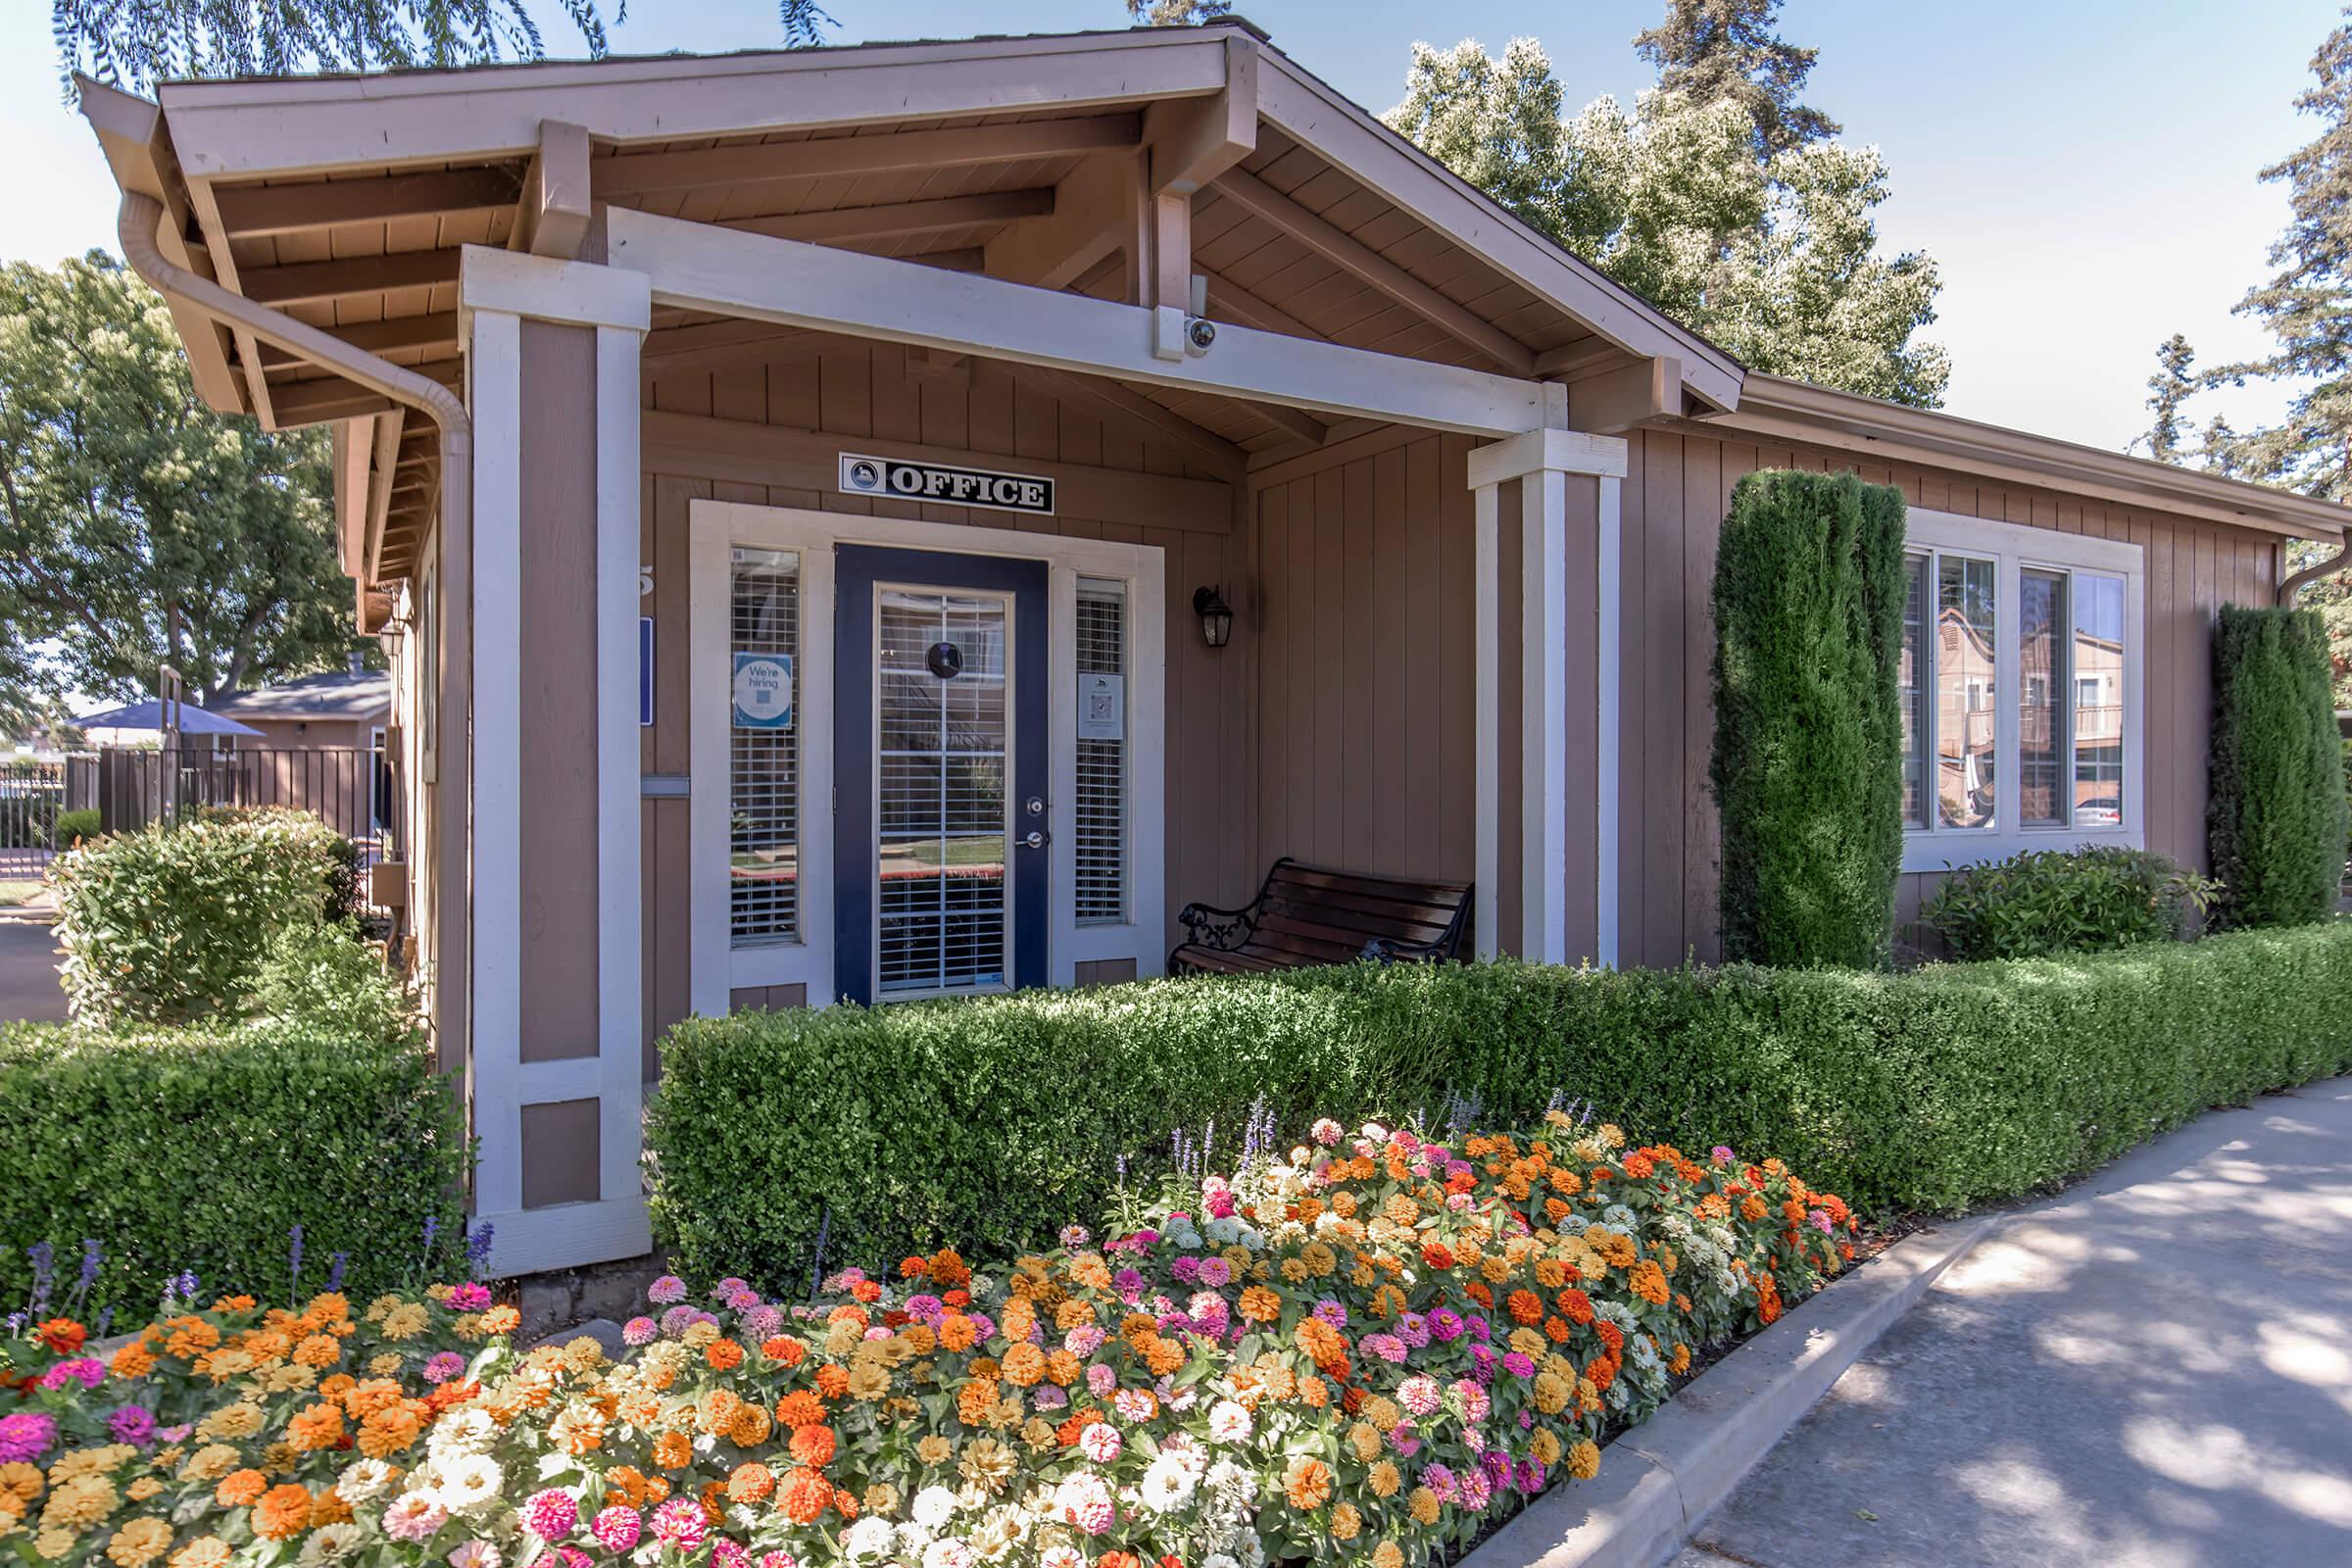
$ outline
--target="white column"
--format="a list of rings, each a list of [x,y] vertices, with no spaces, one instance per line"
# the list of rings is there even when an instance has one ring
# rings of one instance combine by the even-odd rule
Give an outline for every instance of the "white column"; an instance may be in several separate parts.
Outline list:
[[[1554,428],[1529,432],[1470,453],[1467,478],[1477,497],[1477,943],[1482,956],[1499,951],[1497,925],[1501,796],[1498,635],[1501,629],[1498,486],[1521,480],[1521,595],[1518,607],[1521,652],[1521,957],[1562,963],[1587,956],[1576,932],[1591,931],[1590,956],[1606,966],[1617,960],[1620,582],[1619,512],[1628,448],[1623,440]],[[1580,572],[1593,581],[1595,661],[1591,670],[1571,668],[1568,648],[1571,586]],[[1574,749],[1591,746],[1596,776],[1591,801],[1572,800],[1568,775]],[[1570,532],[1570,485],[1593,485],[1594,533]],[[1571,844],[1583,838],[1591,844],[1593,874],[1590,888],[1572,885],[1568,867]],[[1576,682],[1591,682],[1592,723],[1589,733],[1570,716]]]
[[[650,322],[650,293],[643,274],[468,246],[461,274],[461,306],[474,425],[474,694],[471,796],[473,1003],[467,1047],[478,1155],[472,1210],[495,1228],[492,1271],[507,1275],[634,1255],[651,1246],[640,1173],[643,954],[636,639],[640,491],[640,346]],[[596,976],[595,1054],[525,1062],[520,1058],[525,1017],[521,826],[528,804],[521,742],[523,603],[535,585],[522,581],[523,400],[548,391],[523,387],[522,342],[526,318],[594,332],[594,388],[569,390],[594,427],[571,451],[592,461],[594,651],[581,698],[593,706],[596,844]],[[526,1106],[596,1101],[594,1198],[525,1208],[522,1125]]]

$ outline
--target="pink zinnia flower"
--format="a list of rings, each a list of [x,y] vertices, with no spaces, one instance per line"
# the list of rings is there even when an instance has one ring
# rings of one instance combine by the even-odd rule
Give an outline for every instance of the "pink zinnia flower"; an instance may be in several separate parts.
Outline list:
[[[651,1284],[648,1290],[648,1299],[654,1303],[667,1305],[682,1301],[687,1294],[687,1288],[682,1280],[672,1275],[662,1275]]]
[[[449,1294],[446,1303],[450,1310],[464,1312],[484,1310],[493,1303],[492,1294],[486,1286],[479,1283],[467,1282],[454,1287]]]
[[[449,1553],[446,1559],[451,1568],[500,1568],[503,1556],[495,1544],[479,1539],[464,1543]]]
[[[427,1382],[436,1385],[444,1383],[464,1372],[466,1365],[465,1357],[456,1351],[444,1350],[430,1357],[422,1369],[422,1375]]]
[[[1317,1144],[1327,1148],[1335,1146],[1344,1134],[1340,1124],[1330,1118],[1320,1118],[1312,1124],[1310,1135]]]
[[[568,1536],[579,1526],[578,1500],[568,1492],[558,1487],[537,1492],[526,1501],[521,1512],[525,1527],[546,1542],[558,1542]]]
[[[711,1542],[711,1559],[716,1568],[748,1568],[749,1554],[743,1544],[728,1537],[722,1536]]]
[[[773,1550],[763,1554],[760,1560],[760,1568],[798,1568],[798,1561],[791,1552],[780,1550]]]
[[[1116,1459],[1124,1447],[1124,1441],[1116,1427],[1107,1422],[1094,1422],[1082,1430],[1078,1446],[1087,1458],[1098,1464],[1108,1465]]]
[[[1115,1525],[1117,1514],[1107,1484],[1098,1475],[1082,1473],[1065,1479],[1054,1494],[1054,1506],[1060,1517],[1090,1536],[1103,1535]]]
[[[622,1328],[622,1337],[626,1346],[641,1347],[652,1343],[659,1335],[659,1327],[653,1318],[645,1316],[632,1317]]]
[[[631,1550],[639,1543],[643,1528],[643,1517],[637,1509],[625,1503],[613,1503],[600,1511],[590,1525],[590,1536],[604,1548],[616,1554]]]
[[[448,1515],[445,1509],[421,1494],[410,1493],[395,1500],[382,1515],[382,1526],[386,1534],[396,1540],[415,1543],[428,1540],[446,1523]]]
[[[699,1549],[708,1534],[708,1517],[698,1499],[674,1495],[656,1510],[652,1519],[652,1531],[657,1539],[689,1553]]]
[[[30,1411],[0,1416],[0,1462],[25,1462],[35,1460],[55,1443],[57,1429],[54,1418],[44,1412]]]
[[[1435,1413],[1442,1407],[1443,1394],[1437,1382],[1428,1376],[1417,1375],[1406,1379],[1397,1389],[1398,1401],[1409,1414],[1416,1417],[1425,1417]]]
[[[1116,1371],[1109,1366],[1099,1362],[1088,1366],[1086,1370],[1086,1380],[1090,1393],[1098,1398],[1108,1397],[1116,1386]]]
[[[1091,1232],[1082,1224],[1071,1224],[1063,1228],[1059,1234],[1060,1245],[1066,1250],[1074,1250],[1085,1247],[1091,1239]]]
[[[1726,1165],[1731,1164],[1735,1157],[1733,1150],[1726,1146],[1715,1146],[1711,1152],[1711,1158],[1716,1165]]]

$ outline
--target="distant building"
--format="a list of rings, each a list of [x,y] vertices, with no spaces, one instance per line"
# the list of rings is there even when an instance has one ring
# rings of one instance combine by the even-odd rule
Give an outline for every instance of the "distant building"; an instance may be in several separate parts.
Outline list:
[[[392,703],[389,674],[356,668],[311,675],[221,697],[209,711],[231,717],[261,733],[259,739],[239,741],[245,748],[373,748],[381,745]]]

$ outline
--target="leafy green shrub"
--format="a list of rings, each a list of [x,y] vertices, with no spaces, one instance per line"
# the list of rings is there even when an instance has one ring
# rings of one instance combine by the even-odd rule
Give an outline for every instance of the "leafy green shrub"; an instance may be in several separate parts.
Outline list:
[[[94,807],[62,811],[55,818],[53,833],[54,848],[69,849],[78,840],[97,838],[102,830],[101,812]]]
[[[2224,889],[2218,912],[2231,926],[2286,925],[2326,919],[2337,906],[2347,843],[2347,805],[2341,770],[2341,740],[2332,710],[2328,638],[2317,612],[2225,607],[2219,612],[2214,638],[2215,711],[2211,744],[2211,790],[2208,816],[2211,864]]]
[[[401,980],[386,967],[379,950],[347,924],[293,925],[273,935],[258,970],[253,992],[254,1010],[264,1020],[302,1027],[339,1038],[395,1041],[416,1039],[421,1026],[413,999]]]
[[[2203,912],[2215,894],[2215,883],[2151,852],[2108,846],[2084,846],[2069,851],[2028,851],[2005,859],[1952,871],[1922,910],[1924,919],[1943,936],[1953,957],[1965,960],[2025,957],[2120,948],[2142,942],[2181,940],[2191,914]]]
[[[1715,730],[1710,775],[1721,815],[1720,919],[1724,954],[1734,959],[1795,966],[1883,964],[1889,952],[1894,890],[1901,855],[1901,740],[1897,680],[1903,600],[1904,508],[1899,491],[1842,475],[1766,469],[1740,480],[1721,536],[1713,584]]]
[[[1559,1092],[1590,1100],[1637,1135],[1695,1148],[1768,1149],[1864,1207],[1944,1210],[2018,1196],[2085,1170],[2202,1109],[2352,1067],[2352,922],[2050,959],[1935,965],[1903,974],[1834,970],[1592,971],[1512,963],[1344,967],[955,1002],[688,1019],[669,1034],[647,1127],[657,1222],[695,1276],[734,1273],[776,1287],[805,1285],[822,1232],[827,1265],[883,1263],[944,1242],[995,1254],[1086,1220],[1102,1190],[1163,1170],[1174,1130],[1214,1151],[1239,1140],[1254,1109],[1290,1126],[1313,1114],[1445,1117],[1459,1102],[1492,1126],[1530,1120]]]
[[[0,1300],[24,1301],[31,1282],[27,1247],[47,1242],[68,1268],[86,1238],[104,1257],[94,1304],[149,1310],[171,1275],[192,1268],[206,1291],[242,1289],[283,1303],[294,1288],[289,1230],[302,1225],[303,1283],[322,1287],[337,1251],[349,1254],[345,1286],[360,1297],[454,1265],[467,1159],[457,1104],[423,1046],[411,1039],[377,1040],[295,1025],[109,1033],[72,1024],[0,1027]],[[429,1218],[436,1232],[429,1257],[424,1233]]]
[[[179,1023],[215,1014],[241,1016],[250,1008],[252,988],[270,935],[284,928],[349,918],[357,890],[351,843],[308,812],[275,808],[102,837],[66,853],[53,862],[60,913],[57,936],[67,958],[60,970],[74,1016],[96,1022]]]

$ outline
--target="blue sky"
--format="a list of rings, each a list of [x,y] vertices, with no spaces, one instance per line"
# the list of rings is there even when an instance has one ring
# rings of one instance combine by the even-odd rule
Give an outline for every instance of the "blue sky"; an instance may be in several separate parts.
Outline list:
[[[1882,147],[1897,193],[1881,211],[1885,243],[1934,253],[1946,284],[1934,333],[1949,346],[1956,367],[1946,407],[1962,415],[2105,447],[2120,447],[2145,427],[2144,384],[2157,341],[2185,330],[2208,364],[2260,351],[2263,335],[2229,309],[2266,270],[2265,250],[2285,220],[2283,192],[2256,183],[2256,171],[2313,134],[2289,103],[2308,80],[2307,62],[2339,14],[2335,0],[1976,0],[1966,5],[1852,0],[1787,0],[1783,35],[1822,50],[1808,99],[1844,122],[1847,139]],[[1543,40],[1575,107],[1606,91],[1628,99],[1649,79],[1628,40],[1662,10],[1659,0],[1582,0],[1554,5],[1459,0],[1441,8],[1390,0],[1247,0],[1242,10],[1311,70],[1376,112],[1397,100],[1410,43],[1476,37],[1496,53],[1515,34]],[[18,0],[0,18],[0,147],[8,148],[11,200],[0,207],[0,259],[50,260],[113,240],[112,189],[88,132],[60,99],[43,5]],[[1123,25],[1120,0],[838,0],[842,41]],[[635,0],[612,41],[620,53],[764,47],[776,36],[769,0]],[[2242,427],[2276,411],[2277,394],[2252,390],[2220,403]],[[551,50],[573,53],[574,39],[550,21]]]

